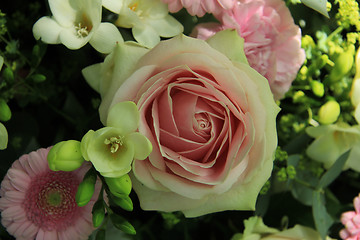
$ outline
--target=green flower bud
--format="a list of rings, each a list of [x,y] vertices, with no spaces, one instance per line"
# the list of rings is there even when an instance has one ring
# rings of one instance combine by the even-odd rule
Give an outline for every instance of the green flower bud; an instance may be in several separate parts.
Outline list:
[[[331,100],[329,101],[320,107],[318,115],[320,123],[325,125],[326,124],[331,124],[335,122],[338,118],[340,114],[340,105],[335,100]]]
[[[318,97],[323,97],[324,95],[324,86],[321,82],[317,81],[312,81],[311,80],[310,85],[315,96],[316,95]]]
[[[4,62],[4,58],[0,55],[0,70],[1,70]]]
[[[2,75],[4,79],[7,83],[13,83],[14,81],[14,74],[11,68],[7,67],[3,70],[3,71]]]
[[[91,199],[94,193],[95,189],[95,185],[97,177],[95,171],[91,168],[85,175],[82,182],[79,184],[75,198],[77,205],[81,207],[86,205]]]
[[[128,234],[135,235],[136,233],[136,231],[134,227],[124,218],[123,217],[116,214],[110,214],[110,218],[114,226],[124,232]]]
[[[53,146],[48,155],[47,159],[49,164],[49,168],[54,171],[73,171],[77,169],[81,166],[84,161],[84,159],[81,153],[81,142],[74,140],[64,141],[60,142]]]
[[[40,83],[46,80],[46,76],[45,76],[41,74],[35,74],[31,76],[31,80],[35,82],[36,83]]]
[[[6,149],[8,144],[8,134],[5,126],[0,122],[0,150]]]
[[[127,211],[132,211],[133,209],[133,205],[132,201],[130,197],[126,195],[124,195],[120,197],[113,196],[111,199],[116,205],[121,207],[122,208]]]
[[[324,67],[329,61],[329,59],[328,55],[324,54],[319,58],[318,57],[317,64],[318,69],[320,69]]]
[[[276,177],[277,175],[277,180],[281,182],[285,181],[287,180],[287,176],[286,169],[284,168],[282,168],[277,172]]]
[[[4,121],[3,122],[7,121],[11,119],[11,111],[8,105],[4,99],[0,99],[0,121]]]
[[[290,165],[288,165],[286,169],[286,173],[287,173],[289,179],[294,179],[296,175],[296,170],[294,166]]]
[[[92,211],[92,217],[93,225],[95,228],[99,227],[102,223],[105,217],[105,211],[103,199],[99,199],[94,205]]]
[[[105,181],[107,184],[112,194],[118,197],[121,197],[125,195],[129,195],[131,191],[132,187],[132,183],[130,178],[128,174],[126,174],[120,177],[114,178],[105,177]]]
[[[347,51],[346,51],[342,53],[336,58],[334,62],[335,64],[331,71],[329,76],[330,80],[330,81],[335,82],[339,80],[348,73],[351,69],[353,65],[354,61],[355,48],[352,44],[350,46]]]

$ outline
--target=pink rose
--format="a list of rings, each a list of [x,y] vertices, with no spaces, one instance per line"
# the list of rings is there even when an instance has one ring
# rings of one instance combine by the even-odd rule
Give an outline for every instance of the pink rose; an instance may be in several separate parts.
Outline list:
[[[193,16],[198,15],[196,16],[201,17],[205,15],[205,13],[214,13],[218,14],[222,11],[232,8],[236,2],[236,0],[162,0],[162,2],[167,3],[169,11],[173,13],[176,12],[180,11],[182,8],[186,8],[189,14]]]
[[[239,58],[242,53],[242,42],[235,31],[224,31],[218,33],[207,42],[185,36],[181,36],[162,42],[139,58],[131,73],[119,72],[116,69],[127,69],[127,63],[136,57],[129,58],[125,55],[119,58],[119,53],[129,52],[131,48],[121,47],[100,66],[104,74],[102,82],[95,89],[99,90],[103,99],[99,114],[104,122],[111,106],[121,101],[130,100],[136,102],[140,113],[139,132],[146,136],[153,144],[153,151],[146,160],[134,160],[132,172],[133,185],[144,210],[181,211],[189,218],[213,212],[228,210],[247,210],[254,209],[257,196],[261,188],[271,174],[273,163],[273,156],[277,143],[275,118],[279,110],[273,99],[267,80],[244,62],[245,57]],[[89,83],[95,74],[88,74],[99,67],[91,67],[83,72]],[[115,69],[112,78],[106,69]]]
[[[191,35],[204,40],[213,35],[218,31],[226,29],[236,29],[238,33],[244,40],[244,50],[250,66],[268,79],[272,91],[276,100],[281,99],[289,89],[299,70],[305,59],[305,54],[303,49],[301,49],[301,29],[295,24],[290,12],[283,0],[239,0],[234,8],[217,15],[217,17],[221,22],[221,24],[209,23],[200,24],[196,26]]]

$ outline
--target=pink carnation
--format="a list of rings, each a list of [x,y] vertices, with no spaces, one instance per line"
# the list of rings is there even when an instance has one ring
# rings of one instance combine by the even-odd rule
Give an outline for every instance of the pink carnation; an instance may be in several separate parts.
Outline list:
[[[22,156],[14,162],[12,166],[8,171],[1,184],[0,195],[0,209],[2,218],[1,222],[8,232],[19,240],[31,239],[42,240],[42,239],[61,240],[72,239],[70,240],[87,239],[94,229],[92,225],[92,207],[97,198],[100,189],[100,185],[96,187],[96,192],[90,202],[85,207],[78,207],[75,201],[75,195],[79,184],[82,180],[84,175],[91,165],[86,163],[73,172],[51,171],[48,166],[47,157],[50,148],[38,150]]]
[[[299,70],[305,59],[305,53],[301,46],[301,32],[300,27],[296,26],[289,10],[283,0],[239,0],[234,8],[216,16],[223,24],[208,23],[200,24],[196,27],[191,35],[204,40],[215,34],[218,31],[226,29],[236,29],[239,34],[244,40],[244,50],[250,66],[252,67],[268,79],[272,91],[276,100],[281,99],[289,89]]]
[[[183,8],[186,8],[189,14],[193,16],[198,15],[196,16],[202,17],[206,13],[212,13],[219,14],[223,11],[229,9],[231,9],[234,5],[236,1],[237,0],[162,0],[163,2],[168,4],[168,8],[170,12],[175,13],[173,12],[177,12]]]
[[[360,193],[358,196],[354,198],[353,204],[354,204],[355,211],[350,211],[343,213],[341,217],[341,221],[345,228],[340,231],[340,237],[345,240],[359,240],[360,238]]]

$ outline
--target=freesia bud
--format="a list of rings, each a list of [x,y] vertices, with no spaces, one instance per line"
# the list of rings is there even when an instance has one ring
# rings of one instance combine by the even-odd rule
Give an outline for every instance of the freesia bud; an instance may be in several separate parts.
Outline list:
[[[64,141],[60,142],[53,146],[48,155],[47,159],[49,164],[49,168],[54,171],[73,171],[79,168],[82,164],[84,160],[81,151],[81,142],[74,140]]]
[[[118,197],[122,197],[122,196],[126,195],[126,196],[130,194],[132,187],[132,183],[130,178],[128,174],[123,175],[123,176],[115,178],[111,178],[105,177],[105,181],[107,184],[112,194]]]
[[[105,217],[105,212],[103,199],[99,199],[94,205],[92,211],[92,217],[93,225],[95,228],[99,227],[102,223]]]
[[[3,70],[3,71],[2,75],[6,82],[9,83],[13,83],[14,81],[14,74],[11,68],[7,67]]]
[[[79,185],[75,198],[76,203],[81,207],[86,205],[91,199],[94,193],[95,189],[95,185],[97,177],[96,174],[92,168],[85,174],[83,181],[82,181]]]
[[[122,208],[127,211],[132,211],[133,209],[133,205],[132,201],[130,197],[126,195],[122,195],[124,196],[118,197],[114,196],[111,198],[114,203]]]
[[[8,144],[8,134],[5,126],[0,122],[0,150],[6,149]]]
[[[340,114],[340,104],[333,100],[331,100],[329,101],[320,107],[318,115],[319,117],[319,122],[322,124],[330,124],[335,122],[338,118]]]
[[[0,99],[0,121],[4,121],[3,122],[7,121],[11,119],[11,111],[8,105],[4,99]]]
[[[348,50],[340,54],[335,60],[335,64],[330,73],[330,79],[333,83],[339,80],[350,71],[353,65],[354,61],[355,48],[352,44],[348,49]]]
[[[115,214],[110,214],[110,218],[114,226],[124,232],[128,234],[134,235],[136,234],[136,230],[135,229],[126,219],[119,215]]]
[[[324,95],[324,87],[323,83],[322,83],[318,81],[311,81],[310,83],[313,93],[318,97],[323,97]]]

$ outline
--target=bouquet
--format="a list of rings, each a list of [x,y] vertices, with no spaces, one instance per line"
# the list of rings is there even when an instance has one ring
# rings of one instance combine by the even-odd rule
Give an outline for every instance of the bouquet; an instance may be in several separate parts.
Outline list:
[[[352,0],[166,0],[63,0],[33,1],[27,5],[15,0],[0,7],[0,132],[1,186],[0,191],[1,239],[220,239],[239,240],[262,239],[360,239],[360,106],[360,17],[358,1]]]

